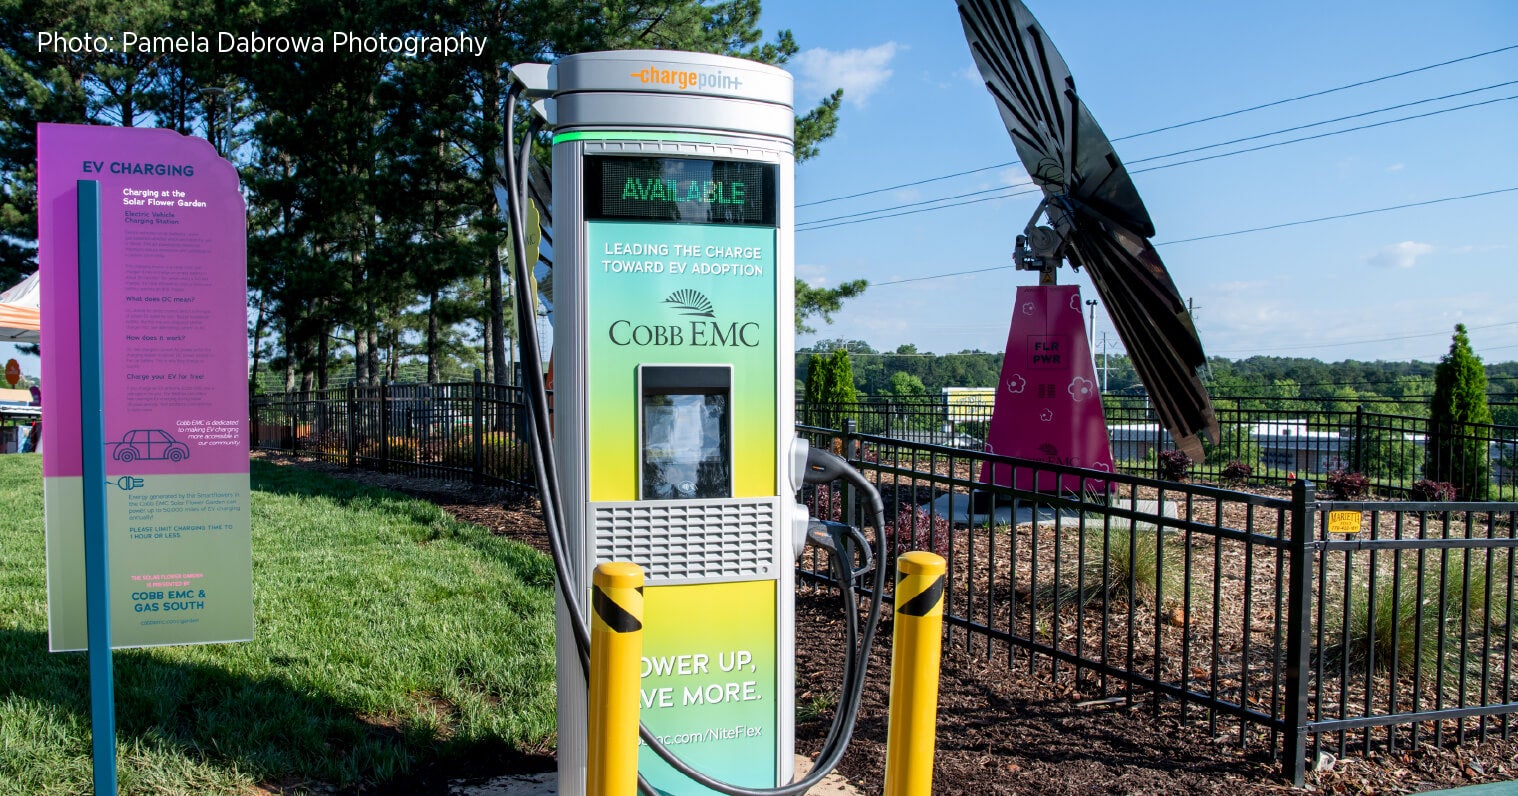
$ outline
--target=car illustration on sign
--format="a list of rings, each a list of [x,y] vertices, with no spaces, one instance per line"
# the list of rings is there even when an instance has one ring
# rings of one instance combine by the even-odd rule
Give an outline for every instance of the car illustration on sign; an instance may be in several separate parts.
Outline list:
[[[128,463],[139,460],[166,460],[176,463],[189,457],[189,450],[186,445],[176,440],[166,432],[158,429],[140,429],[127,432],[120,441],[112,444],[111,456],[115,460]]]

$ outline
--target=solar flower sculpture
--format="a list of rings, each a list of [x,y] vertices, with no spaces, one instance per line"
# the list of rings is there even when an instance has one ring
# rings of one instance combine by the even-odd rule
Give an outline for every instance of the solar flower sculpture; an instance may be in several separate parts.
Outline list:
[[[1019,0],[958,0],[959,12],[972,55],[1006,125],[1022,163],[1044,196],[1015,246],[1017,268],[1040,272],[1040,284],[1054,285],[1054,274],[1061,261],[1088,271],[1160,419],[1179,447],[1195,460],[1202,459],[1201,434],[1217,441],[1219,423],[1198,372],[1207,362],[1190,314],[1152,243],[1154,227],[1132,181],[1109,141],[1079,96],[1069,69],[1035,18]]]

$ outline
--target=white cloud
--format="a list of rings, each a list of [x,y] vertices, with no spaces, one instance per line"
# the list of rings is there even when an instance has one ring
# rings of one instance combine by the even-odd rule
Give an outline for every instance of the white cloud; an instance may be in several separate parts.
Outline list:
[[[983,86],[986,81],[977,66],[972,63],[958,73],[961,78],[979,86]]]
[[[997,173],[997,177],[1003,186],[1010,187],[1019,187],[1032,185],[1032,181],[1024,168],[1017,167],[1002,170]]]
[[[844,89],[844,101],[857,107],[865,107],[870,96],[883,87],[893,74],[891,63],[901,46],[893,41],[865,49],[853,49],[837,52],[821,48],[805,50],[792,58],[790,64],[799,78],[798,94],[804,97],[821,97],[838,87]]]
[[[1401,171],[1406,167],[1404,163],[1399,162],[1390,165],[1385,169],[1388,173],[1393,173]]]
[[[1365,258],[1367,263],[1375,267],[1407,269],[1413,267],[1418,259],[1435,251],[1435,247],[1429,244],[1419,243],[1412,241],[1405,241],[1383,247]]]

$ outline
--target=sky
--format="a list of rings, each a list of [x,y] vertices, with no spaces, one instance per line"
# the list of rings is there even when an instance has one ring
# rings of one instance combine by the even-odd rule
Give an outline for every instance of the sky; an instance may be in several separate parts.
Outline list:
[[[1126,163],[1158,231],[1154,240],[1182,296],[1191,301],[1202,344],[1210,356],[1435,361],[1448,350],[1455,323],[1465,323],[1477,354],[1489,363],[1518,359],[1518,51],[1518,4],[1507,0],[1221,3],[1192,0],[1025,0],[1071,69],[1079,93]],[[798,107],[810,106],[835,86],[846,89],[839,130],[816,157],[797,166],[796,275],[817,286],[866,277],[873,286],[799,344],[834,338],[864,340],[880,351],[908,343],[934,353],[1004,350],[1014,290],[1037,279],[1010,267],[1013,243],[1038,204],[1032,193],[869,221],[871,211],[1002,187],[978,199],[1026,190],[1027,178],[969,53],[954,3],[943,0],[764,0],[765,32],[790,28],[802,50],[787,67],[796,75]],[[1505,48],[1512,49],[1300,101],[1149,135],[1136,134]],[[1488,104],[1146,173],[1146,168],[1472,104]],[[1475,89],[1480,91],[1179,156],[1145,159]],[[1503,193],[1305,224],[1296,222],[1507,189]],[[1094,336],[1119,351],[1114,328],[1098,307]],[[1081,284],[1084,299],[1097,297],[1084,275],[1061,268],[1059,282]],[[907,187],[896,186],[972,170],[973,174]],[[1192,240],[1284,223],[1279,229]]]
[[[1518,3],[1507,0],[1222,3],[1199,0],[1026,0],[1074,74],[1078,91],[1126,164],[1157,228],[1155,242],[1182,296],[1189,298],[1208,355],[1435,361],[1448,350],[1454,323],[1466,323],[1474,349],[1487,363],[1518,359],[1518,22]],[[1002,122],[971,60],[954,3],[944,0],[764,0],[766,33],[790,28],[802,50],[787,67],[796,75],[798,107],[808,107],[835,87],[846,89],[839,129],[816,157],[797,166],[797,276],[819,286],[865,277],[873,286],[798,344],[837,338],[863,340],[881,351],[912,343],[922,352],[1003,351],[1016,286],[1035,283],[1034,275],[1009,268],[1014,240],[1037,206]],[[1166,169],[1144,168],[1474,104],[1478,106]],[[1150,135],[1135,134],[1456,60],[1462,62]],[[1420,104],[1179,156],[1149,158],[1414,102]],[[872,220],[869,211],[903,212],[907,204],[962,194],[978,202]],[[1123,351],[1111,324],[1098,307],[1093,350]],[[1502,193],[1304,224],[1297,222],[1491,192]],[[1084,275],[1063,268],[1058,278],[1096,297]],[[974,170],[972,174],[901,188],[894,187]],[[22,356],[24,372],[36,373],[37,358]],[[15,355],[11,346],[0,344],[0,360]],[[870,190],[868,197],[827,201]],[[1274,230],[1229,234],[1279,224]]]

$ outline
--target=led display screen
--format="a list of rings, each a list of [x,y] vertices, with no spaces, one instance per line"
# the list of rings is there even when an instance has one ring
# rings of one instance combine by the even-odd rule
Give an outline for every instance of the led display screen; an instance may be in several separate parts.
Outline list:
[[[625,220],[774,226],[776,222],[776,165],[763,163],[689,158],[586,156],[585,214],[586,220]]]

